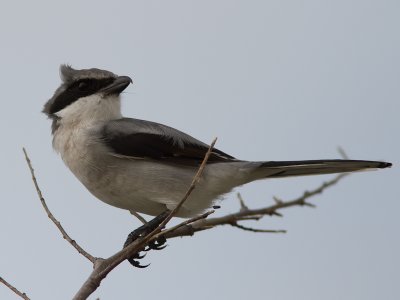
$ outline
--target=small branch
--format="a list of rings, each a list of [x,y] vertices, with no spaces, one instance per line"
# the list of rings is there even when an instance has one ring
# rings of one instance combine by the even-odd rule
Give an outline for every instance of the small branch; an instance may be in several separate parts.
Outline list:
[[[343,178],[350,174],[344,173],[336,175],[332,180],[322,183],[320,186],[313,190],[304,192],[301,196],[293,200],[288,201],[284,201],[278,198],[274,197],[275,204],[264,208],[256,209],[239,210],[238,212],[216,218],[211,218],[200,220],[188,225],[180,227],[174,231],[169,231],[166,235],[167,238],[186,236],[191,236],[196,232],[205,230],[216,226],[231,225],[239,221],[253,219],[258,220],[267,215],[272,216],[282,216],[278,210],[295,206],[300,206],[315,207],[315,205],[307,202],[308,199],[316,195],[321,193],[326,189],[338,183]]]
[[[258,233],[285,233],[288,231],[284,230],[273,230],[257,229],[241,225],[235,222],[234,222],[230,224],[231,226],[247,231]]]
[[[0,282],[4,284],[6,286],[16,294],[23,299],[27,300],[31,300],[30,299],[26,294],[26,293],[21,292],[16,288],[5,280],[4,278],[0,277]]]
[[[61,224],[54,216],[49,209],[42,194],[41,190],[39,187],[30,159],[25,148],[23,148],[24,155],[30,171],[35,188],[36,188],[37,194],[40,200],[42,205],[48,216],[50,220],[54,223],[61,233],[64,239],[68,241],[79,253],[85,257],[94,264],[95,261],[97,259],[87,252],[81,247],[80,247],[78,243],[70,237],[64,229]]]
[[[180,228],[181,227],[191,224],[197,221],[202,219],[206,219],[207,217],[215,212],[215,210],[210,210],[212,211],[208,211],[200,215],[184,221],[181,223],[177,225],[170,228],[164,230],[154,236],[153,239],[156,239],[162,236],[164,236],[171,232],[172,232]]]

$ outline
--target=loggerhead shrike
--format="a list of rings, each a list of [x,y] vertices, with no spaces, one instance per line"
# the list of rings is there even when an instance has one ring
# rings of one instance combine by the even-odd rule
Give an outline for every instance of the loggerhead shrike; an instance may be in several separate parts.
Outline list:
[[[134,212],[157,215],[168,209],[173,209],[183,197],[208,149],[208,145],[176,129],[157,123],[138,119],[124,118],[121,114],[120,93],[125,90],[132,81],[129,76],[118,76],[108,71],[94,68],[77,70],[67,65],[61,65],[60,70],[62,83],[45,105],[43,111],[52,121],[53,147],[61,156],[64,162],[74,174],[94,196],[108,204]],[[212,205],[214,201],[238,186],[260,179],[349,172],[365,169],[390,167],[391,163],[375,161],[345,160],[270,161],[252,162],[237,159],[217,149],[213,149],[200,182],[178,213],[178,217],[190,217],[200,213]]]

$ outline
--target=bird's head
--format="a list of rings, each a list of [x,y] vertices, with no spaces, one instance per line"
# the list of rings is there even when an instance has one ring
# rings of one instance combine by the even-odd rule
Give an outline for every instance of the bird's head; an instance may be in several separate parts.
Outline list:
[[[133,80],[127,76],[118,76],[111,72],[104,70],[94,68],[90,69],[75,70],[69,65],[60,65],[61,86],[55,92],[52,98],[48,100],[44,106],[43,112],[55,121],[68,122],[79,122],[108,120],[121,117],[120,100],[120,94]]]

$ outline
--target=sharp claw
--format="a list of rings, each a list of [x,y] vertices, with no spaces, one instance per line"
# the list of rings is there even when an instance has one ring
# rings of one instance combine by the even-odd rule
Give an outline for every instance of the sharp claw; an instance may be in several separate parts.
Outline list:
[[[128,258],[130,259],[127,259],[132,266],[136,267],[136,266],[140,263],[136,261],[132,258]]]
[[[144,258],[147,254],[148,253],[145,253],[142,255],[141,256],[139,251],[134,257],[134,259],[140,259]]]
[[[139,263],[134,267],[145,269],[143,268],[148,268],[146,267],[150,266],[150,263],[146,265],[140,265]]]
[[[127,238],[124,244],[124,248],[129,245],[137,239],[146,235],[159,226],[164,219],[169,215],[170,211],[166,211],[161,214],[146,224],[143,225],[130,233]],[[152,241],[137,253],[130,258],[128,260],[132,266],[139,268],[145,268],[151,265],[141,265],[137,259],[141,259],[145,257],[146,253],[142,255],[140,253],[141,251],[160,250],[164,249],[168,245],[163,245],[167,242],[165,237],[159,237],[156,241]]]
[[[166,248],[167,246],[168,245],[164,245],[159,247],[158,246],[157,250],[161,250]]]
[[[140,265],[140,262],[135,260],[131,258],[128,259],[128,260],[131,265],[138,268],[145,268],[149,266],[151,264],[145,265]]]
[[[161,241],[163,240],[159,241],[154,241],[150,242],[144,250],[144,251],[148,252],[146,251],[155,250],[160,250],[164,249],[167,245],[164,245],[165,241]]]
[[[152,241],[151,242],[150,241],[145,249],[145,251],[149,251],[153,249],[155,245],[155,243],[156,242]]]
[[[159,238],[155,241],[154,242],[153,249],[156,250],[160,250],[164,249],[167,245],[165,244],[167,240],[164,236],[163,236]]]
[[[167,245],[157,245],[157,244],[153,246],[154,247],[150,249],[157,250],[161,250],[167,247]]]
[[[143,236],[149,233],[157,227],[168,216],[170,212],[167,210],[153,219],[147,223],[141,226],[129,234],[124,244],[124,248],[126,247],[138,238]]]

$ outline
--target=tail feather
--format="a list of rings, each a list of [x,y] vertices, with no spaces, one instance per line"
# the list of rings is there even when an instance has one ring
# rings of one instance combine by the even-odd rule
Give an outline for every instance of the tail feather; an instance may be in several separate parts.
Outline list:
[[[264,178],[276,178],[294,176],[316,175],[338,173],[350,172],[362,170],[381,168],[386,168],[391,166],[391,163],[376,161],[350,160],[307,160],[303,161],[274,161],[262,162],[259,167],[259,170]]]

